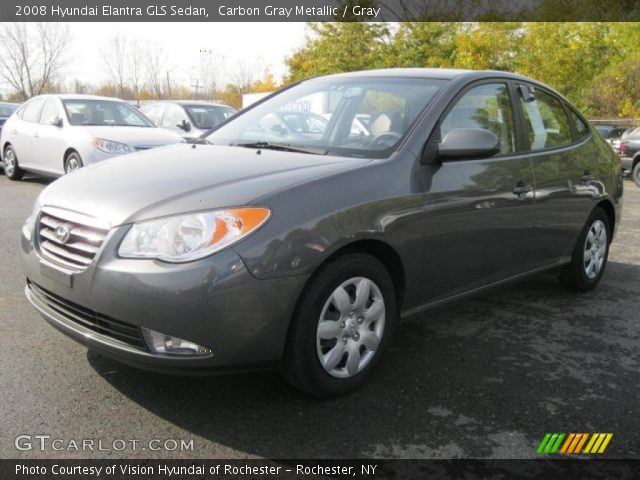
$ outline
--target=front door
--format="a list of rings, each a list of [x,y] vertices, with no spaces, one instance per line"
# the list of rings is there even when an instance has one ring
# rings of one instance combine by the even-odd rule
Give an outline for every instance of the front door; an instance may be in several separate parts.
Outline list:
[[[519,151],[516,134],[513,96],[507,83],[495,81],[473,86],[463,93],[439,122],[439,131],[433,136],[438,143],[452,130],[458,128],[480,128],[493,132],[499,139],[499,152],[491,158],[442,161],[423,166],[427,207],[424,296],[428,303],[498,281],[528,270],[531,265],[532,228],[531,213],[534,196],[534,178],[529,156]]]

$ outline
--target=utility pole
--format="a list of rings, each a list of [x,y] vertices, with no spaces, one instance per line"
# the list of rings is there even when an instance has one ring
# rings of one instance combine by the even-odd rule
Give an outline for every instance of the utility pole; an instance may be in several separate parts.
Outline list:
[[[195,91],[195,97],[196,100],[199,99],[199,92],[202,87],[199,82],[199,80],[196,80],[196,82],[192,87]]]
[[[170,79],[170,73],[167,69],[166,74],[166,79],[167,87],[166,85],[167,98],[170,99],[172,98],[171,86]]]

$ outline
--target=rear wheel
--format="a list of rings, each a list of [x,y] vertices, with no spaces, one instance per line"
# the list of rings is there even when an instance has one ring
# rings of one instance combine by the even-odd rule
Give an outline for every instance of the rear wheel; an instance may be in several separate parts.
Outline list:
[[[64,165],[65,173],[70,173],[81,168],[82,168],[83,164],[82,160],[80,156],[77,152],[74,151],[69,153],[65,159]]]
[[[11,180],[19,180],[24,176],[24,172],[19,166],[17,157],[13,148],[11,145],[7,145],[4,151],[3,159],[4,169],[5,175]]]
[[[637,186],[640,187],[640,161],[638,162],[637,162],[632,171],[632,177]]]
[[[605,269],[608,257],[611,229],[608,217],[602,208],[597,207],[592,213],[577,241],[572,256],[572,261],[561,270],[560,281],[571,290],[580,291],[587,291],[593,289],[601,279]]]
[[[364,384],[380,359],[391,335],[396,318],[395,290],[391,277],[383,265],[370,255],[356,253],[342,256],[324,266],[312,280],[303,293],[289,333],[282,372],[284,377],[295,386],[315,396],[330,397],[346,394],[358,388]]]

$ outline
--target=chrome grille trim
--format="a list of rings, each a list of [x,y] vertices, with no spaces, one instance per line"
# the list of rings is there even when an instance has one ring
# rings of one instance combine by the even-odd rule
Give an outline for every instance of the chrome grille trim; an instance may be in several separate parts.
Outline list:
[[[38,219],[37,232],[37,239],[40,252],[45,258],[75,271],[82,271],[90,265],[105,239],[109,230],[109,226],[89,217],[59,209],[44,207]],[[56,229],[64,227],[70,233],[66,238],[60,238],[56,233]]]

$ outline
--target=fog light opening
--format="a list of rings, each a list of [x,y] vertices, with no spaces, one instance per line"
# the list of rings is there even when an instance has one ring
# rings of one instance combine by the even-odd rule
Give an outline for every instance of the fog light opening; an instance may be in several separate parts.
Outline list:
[[[182,356],[204,356],[212,354],[212,350],[189,341],[176,337],[171,336],[145,328],[141,328],[142,334],[147,346],[152,353]]]

